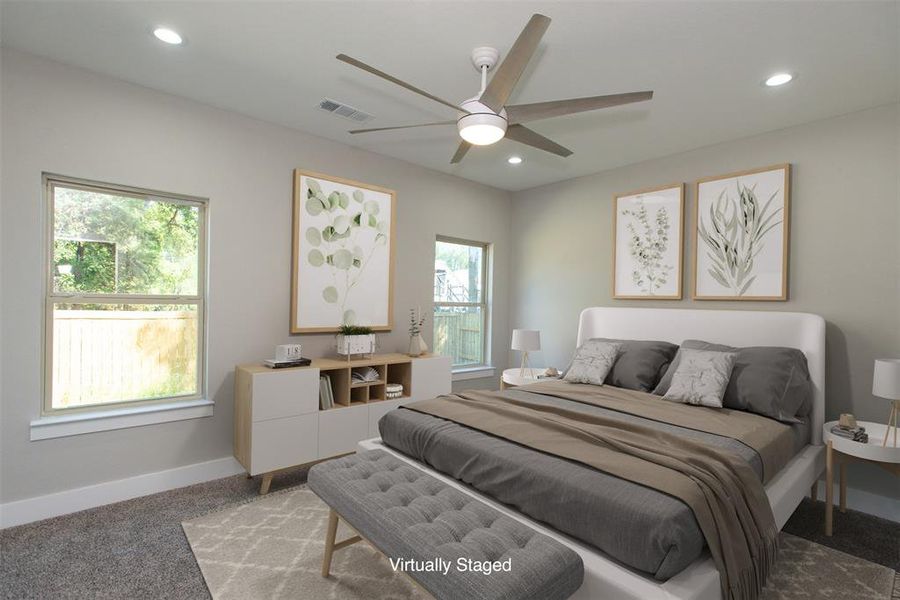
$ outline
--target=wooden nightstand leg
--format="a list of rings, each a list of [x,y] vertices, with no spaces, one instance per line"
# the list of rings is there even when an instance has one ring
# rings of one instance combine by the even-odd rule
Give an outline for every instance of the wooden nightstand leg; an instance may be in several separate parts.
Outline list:
[[[826,452],[826,489],[825,494],[826,498],[825,517],[825,536],[832,536],[833,522],[832,524],[833,510],[833,451],[832,442],[828,440]]]
[[[818,481],[816,481],[812,484],[811,488],[810,497],[813,502],[817,502],[817,485]]]
[[[839,496],[840,512],[845,513],[846,511],[846,464],[843,460],[839,460]]]
[[[272,481],[273,475],[272,473],[267,473],[263,475],[263,476],[259,492],[260,495],[264,495],[268,493]]]

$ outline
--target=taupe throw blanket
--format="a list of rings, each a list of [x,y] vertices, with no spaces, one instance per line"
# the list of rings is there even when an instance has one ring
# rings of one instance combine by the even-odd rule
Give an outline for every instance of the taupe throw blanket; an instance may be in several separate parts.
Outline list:
[[[733,453],[649,427],[604,416],[508,398],[497,392],[472,391],[411,403],[406,408],[449,420],[544,452],[591,466],[610,474],[679,498],[693,511],[719,572],[724,598],[753,599],[759,595],[775,557],[777,527],[763,486],[750,466]],[[778,433],[763,434],[759,425],[747,421],[742,425],[707,413],[710,409],[663,402],[657,397],[639,399],[640,406],[623,406],[642,393],[611,388],[554,382],[531,385],[524,389],[609,408],[679,425],[691,416],[691,424],[683,426],[737,438],[762,453],[771,454],[763,463],[782,464],[790,457],[790,429],[782,424],[788,440],[786,454],[779,456]],[[733,421],[745,421],[743,412]]]

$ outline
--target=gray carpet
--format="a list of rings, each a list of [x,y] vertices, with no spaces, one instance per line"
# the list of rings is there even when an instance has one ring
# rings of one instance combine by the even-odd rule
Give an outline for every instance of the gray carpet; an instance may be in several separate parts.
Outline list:
[[[0,597],[7,599],[113,598],[130,600],[163,598],[202,599],[209,598],[208,590],[181,527],[181,522],[256,497],[259,481],[236,476],[132,500],[0,531]],[[830,539],[821,535],[823,504],[804,501],[790,520],[784,531],[900,571],[900,524],[850,511],[846,514],[835,512],[835,535]],[[285,489],[305,482],[305,469],[276,476],[271,490]]]

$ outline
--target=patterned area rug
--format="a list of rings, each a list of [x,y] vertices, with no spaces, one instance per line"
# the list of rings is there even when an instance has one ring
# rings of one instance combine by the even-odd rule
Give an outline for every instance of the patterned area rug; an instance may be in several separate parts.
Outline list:
[[[393,572],[386,558],[365,543],[356,544],[334,553],[331,578],[322,578],[320,573],[328,509],[305,485],[184,522],[182,526],[214,600],[269,600],[305,598],[344,600],[426,600],[429,596],[404,576]],[[893,570],[782,532],[780,558],[762,600],[856,599],[887,600],[900,597],[900,586],[894,591],[895,580],[900,578]],[[353,535],[342,524],[337,540]]]

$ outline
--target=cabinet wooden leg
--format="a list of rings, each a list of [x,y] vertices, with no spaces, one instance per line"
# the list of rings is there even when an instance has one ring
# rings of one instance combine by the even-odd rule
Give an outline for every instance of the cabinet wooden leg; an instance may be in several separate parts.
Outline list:
[[[267,473],[263,475],[259,492],[260,495],[264,495],[268,493],[272,481],[273,475],[272,473]]]
[[[832,536],[833,498],[833,452],[832,441],[827,442],[826,457],[826,489],[825,494],[826,498],[825,517],[825,536]]]
[[[839,496],[840,512],[845,513],[846,511],[846,463],[843,461],[839,461]]]
[[[326,533],[325,545],[322,568],[322,577],[328,577],[330,573],[330,568],[332,557],[334,551],[335,541],[338,524],[338,515],[335,510],[331,509],[329,513],[329,518]]]
[[[818,501],[817,500],[817,485],[818,481],[815,481],[812,485],[810,495],[811,500],[814,502]]]

